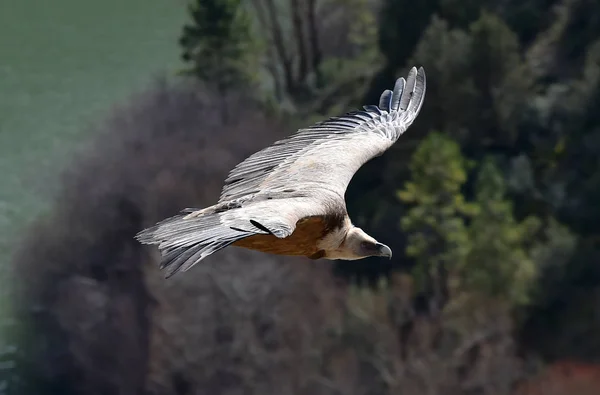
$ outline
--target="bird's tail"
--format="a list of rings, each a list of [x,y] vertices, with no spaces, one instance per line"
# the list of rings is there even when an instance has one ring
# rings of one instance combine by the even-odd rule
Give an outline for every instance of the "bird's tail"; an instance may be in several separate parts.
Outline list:
[[[194,209],[186,209],[177,215],[166,219],[138,233],[135,238],[143,244],[156,244],[162,254],[160,269],[166,269],[166,279],[180,271],[186,271],[208,256],[238,241],[255,233],[238,229],[234,229],[221,223],[219,213],[210,212],[200,215],[189,215]]]

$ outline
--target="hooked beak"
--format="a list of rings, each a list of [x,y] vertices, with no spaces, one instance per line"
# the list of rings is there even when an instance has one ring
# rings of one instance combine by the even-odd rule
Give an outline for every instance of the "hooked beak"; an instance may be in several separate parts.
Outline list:
[[[379,249],[379,253],[378,255],[382,257],[388,257],[390,260],[392,257],[392,250],[387,246],[383,244],[379,243],[377,243],[378,251]]]

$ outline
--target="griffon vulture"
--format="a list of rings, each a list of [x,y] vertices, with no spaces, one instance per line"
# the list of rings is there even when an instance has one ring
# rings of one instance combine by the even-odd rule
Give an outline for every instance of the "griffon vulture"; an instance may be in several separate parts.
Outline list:
[[[217,204],[203,209],[187,209],[137,234],[136,239],[143,244],[157,244],[162,256],[161,269],[167,269],[167,278],[179,271],[186,271],[208,256],[230,245],[274,254],[302,256],[313,258],[356,260],[371,256],[392,257],[392,250],[353,225],[348,215],[344,197],[347,186],[357,170],[370,159],[381,155],[392,146],[417,117],[423,103],[426,89],[426,79],[424,69],[412,67],[406,79],[398,78],[393,91],[385,90],[382,94],[378,106],[370,105],[361,110],[332,118],[304,129],[252,155],[235,167],[228,176]]]

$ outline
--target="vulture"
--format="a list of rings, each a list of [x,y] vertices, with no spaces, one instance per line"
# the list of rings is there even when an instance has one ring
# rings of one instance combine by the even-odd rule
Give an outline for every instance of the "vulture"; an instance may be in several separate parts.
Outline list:
[[[160,269],[166,269],[166,279],[180,271],[186,271],[210,255],[230,245],[273,254],[308,257],[312,259],[355,260],[373,256],[391,258],[392,250],[352,224],[347,212],[345,201],[346,188],[357,170],[369,160],[382,154],[394,144],[413,122],[419,113],[424,101],[426,82],[424,69],[412,67],[406,78],[401,77],[396,80],[393,91],[388,89],[382,93],[378,105],[368,105],[358,110],[314,124],[253,154],[233,168],[226,179],[218,203],[204,209],[188,208],[138,233],[135,238],[141,243],[157,245],[161,255]]]

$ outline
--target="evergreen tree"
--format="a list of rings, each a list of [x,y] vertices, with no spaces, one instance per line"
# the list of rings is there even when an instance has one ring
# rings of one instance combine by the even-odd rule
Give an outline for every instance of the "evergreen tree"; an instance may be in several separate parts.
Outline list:
[[[520,223],[514,219],[512,202],[506,198],[506,183],[502,174],[491,159],[485,159],[477,175],[475,201],[477,213],[472,219],[469,226],[470,250],[462,270],[463,285],[467,289],[473,290],[517,304],[526,302],[536,273],[535,263],[530,254],[529,248],[540,225],[539,220],[534,217],[529,217]]]
[[[480,160],[488,148],[507,155],[520,152],[516,144],[529,104],[532,88],[532,77],[521,57],[518,39],[506,24],[496,16],[484,12],[478,20],[471,24],[468,31],[450,28],[448,22],[436,16],[424,32],[409,63],[423,65],[435,78],[428,82],[428,100],[423,109],[425,119],[421,125],[424,129],[444,130],[459,141],[468,156]]]
[[[465,201],[460,189],[467,179],[467,172],[469,164],[461,154],[459,145],[451,139],[439,133],[431,133],[419,146],[413,156],[410,167],[411,179],[398,194],[401,201],[412,206],[401,220],[402,229],[409,235],[405,254],[415,259],[414,277],[417,287],[434,298],[434,307],[440,308],[447,302],[449,295],[449,282],[448,273],[456,272],[456,265],[463,262],[469,251],[469,235],[464,219],[474,214],[474,207]]]
[[[474,148],[478,150],[483,146],[513,151],[518,136],[519,126],[522,122],[522,116],[531,96],[532,78],[521,58],[518,38],[502,20],[493,14],[484,12],[479,19],[470,26],[471,46],[470,74],[477,92],[477,101],[476,114],[471,127],[473,132],[477,137],[473,136]]]
[[[526,302],[536,273],[536,264],[531,256],[531,251],[539,225],[539,219],[531,217],[519,223],[512,214],[512,203],[506,197],[506,184],[503,176],[490,159],[485,159],[477,175],[475,200],[471,201],[465,199],[462,190],[468,178],[468,170],[473,164],[467,161],[460,151],[460,146],[450,138],[433,132],[420,144],[411,161],[411,179],[398,194],[401,201],[411,206],[401,222],[402,228],[408,235],[406,254],[415,260],[414,274],[417,286],[431,296],[440,307],[452,297],[452,290],[482,295],[504,301],[511,306]]]
[[[253,33],[251,16],[244,7],[241,0],[196,0],[189,7],[189,12],[192,18],[192,24],[185,25],[180,40],[180,44],[183,48],[182,59],[192,65],[184,73],[195,77],[213,87],[224,97],[232,88],[246,88],[256,81],[259,70],[260,51],[258,42]]]
[[[424,31],[408,64],[422,64],[428,74],[434,77],[427,80],[427,99],[421,111],[420,122],[414,126],[427,130],[443,130],[460,142],[467,140],[471,120],[476,117],[476,93],[471,76],[469,72],[472,46],[472,38],[465,32],[458,29],[450,29],[449,23],[435,15],[429,25]],[[406,135],[407,139],[415,132]]]

